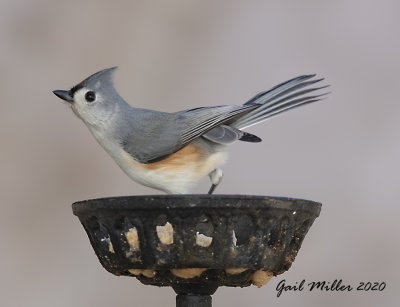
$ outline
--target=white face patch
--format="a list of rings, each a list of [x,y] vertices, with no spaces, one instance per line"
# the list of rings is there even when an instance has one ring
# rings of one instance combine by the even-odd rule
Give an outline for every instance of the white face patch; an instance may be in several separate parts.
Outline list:
[[[72,105],[72,108],[75,114],[85,122],[91,125],[97,125],[99,121],[101,114],[96,114],[99,112],[93,107],[97,104],[102,101],[101,95],[97,92],[91,89],[85,87],[76,91],[73,96],[74,102]],[[87,101],[86,94],[91,91],[95,93],[95,100],[91,101]]]
[[[75,92],[73,97],[75,105],[76,104],[80,104],[78,105],[87,104],[85,105],[96,103],[96,102],[98,99],[98,93],[97,93],[94,91],[96,94],[96,100],[92,102],[88,102],[85,98],[86,93],[93,90],[86,88],[82,88]]]

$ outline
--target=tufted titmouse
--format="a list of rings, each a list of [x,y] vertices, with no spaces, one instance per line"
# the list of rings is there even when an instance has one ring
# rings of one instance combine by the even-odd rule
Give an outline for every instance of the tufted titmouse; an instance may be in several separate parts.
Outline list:
[[[316,75],[304,75],[291,79],[257,95],[242,105],[235,106],[231,105],[202,107],[171,113],[162,112],[132,107],[118,94],[113,84],[112,75],[116,67],[97,72],[69,90],[57,90],[52,92],[58,97],[68,102],[75,114],[84,122],[98,142],[111,156],[125,173],[133,180],[146,186],[174,194],[187,193],[194,184],[206,175],[210,177],[212,185],[209,191],[210,195],[222,179],[222,171],[219,167],[226,161],[225,146],[238,140],[249,142],[261,142],[260,138],[242,130],[278,114],[297,107],[320,100],[326,94],[312,95],[307,94],[326,87],[310,87],[323,79],[312,79]]]

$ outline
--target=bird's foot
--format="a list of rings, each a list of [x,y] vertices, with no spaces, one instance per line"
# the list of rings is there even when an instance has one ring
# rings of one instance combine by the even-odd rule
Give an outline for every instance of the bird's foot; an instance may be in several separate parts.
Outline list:
[[[222,170],[218,168],[214,169],[209,175],[210,179],[212,184],[208,192],[209,195],[211,195],[219,184],[220,184],[222,180],[223,174]]]

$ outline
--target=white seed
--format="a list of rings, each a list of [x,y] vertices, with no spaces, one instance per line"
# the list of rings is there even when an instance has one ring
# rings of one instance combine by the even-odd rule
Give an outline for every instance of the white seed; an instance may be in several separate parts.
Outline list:
[[[132,228],[130,228],[128,232],[125,233],[125,236],[130,247],[130,250],[134,252],[138,251],[140,250],[140,246],[139,241],[137,229],[134,227]]]
[[[234,275],[242,273],[247,270],[249,269],[245,268],[228,268],[224,270],[226,271],[225,272],[230,275]]]
[[[200,276],[203,272],[207,270],[207,268],[188,268],[184,269],[172,269],[170,270],[172,274],[178,277],[188,279]]]
[[[270,281],[273,276],[273,274],[272,272],[262,271],[263,270],[259,270],[255,272],[252,277],[252,284],[258,287],[259,288],[266,284]]]
[[[205,247],[209,247],[211,245],[213,238],[205,235],[198,232],[196,234],[196,243],[198,246]]]
[[[128,271],[132,274],[138,276],[138,275],[142,275],[149,278],[153,278],[156,274],[157,272],[155,270],[149,269],[129,269]]]
[[[161,243],[167,245],[173,244],[173,226],[168,222],[163,226],[156,226],[156,229],[157,235]]]

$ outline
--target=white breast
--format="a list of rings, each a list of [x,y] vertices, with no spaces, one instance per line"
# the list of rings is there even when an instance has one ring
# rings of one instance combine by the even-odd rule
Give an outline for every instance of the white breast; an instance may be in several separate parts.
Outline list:
[[[181,194],[188,193],[191,187],[201,179],[206,176],[219,166],[225,162],[227,155],[225,151],[217,151],[213,153],[198,152],[201,148],[192,149],[190,146],[198,146],[198,144],[189,145],[166,159],[162,161],[149,164],[142,164],[137,161],[118,144],[109,139],[102,133],[95,131],[91,131],[100,144],[111,156],[123,171],[133,180],[143,185],[163,191],[170,194]]]

